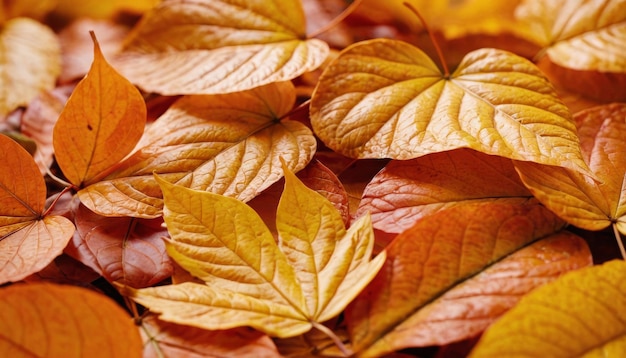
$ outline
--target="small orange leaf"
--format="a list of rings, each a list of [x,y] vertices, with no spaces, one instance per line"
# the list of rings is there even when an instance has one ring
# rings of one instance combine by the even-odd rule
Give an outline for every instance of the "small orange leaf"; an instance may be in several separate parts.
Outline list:
[[[222,0],[204,0],[192,2],[171,0],[162,2],[143,18],[130,38],[123,54],[114,62],[120,71],[147,92],[155,92],[166,95],[185,94],[216,94],[243,91],[274,82],[290,80],[321,65],[328,53],[328,45],[319,39],[305,39],[305,19],[300,0],[250,0],[244,1]]]
[[[46,283],[30,283],[28,284],[16,284],[0,289],[0,352],[6,357],[111,357],[141,357],[142,351],[141,339],[137,328],[127,313],[112,300],[101,294],[83,288],[66,285],[57,285]]]
[[[94,60],[88,75],[77,85],[61,114],[54,128],[53,138],[56,160],[67,179],[76,186],[82,187],[95,181],[114,165],[130,153],[143,133],[146,117],[146,109],[143,98],[137,89],[110,66],[103,57],[97,41],[92,33],[94,45]]]
[[[547,209],[533,199],[524,204],[496,203],[491,202],[460,205],[423,218],[409,229],[398,235],[386,249],[388,258],[378,275],[346,310],[346,318],[354,350],[372,356],[388,351],[388,334],[431,301],[452,288],[455,284],[478,273],[488,266],[535,240],[550,235],[563,227],[564,223]]]
[[[522,202],[533,196],[520,180],[510,159],[488,155],[469,149],[458,149],[441,153],[437,153],[406,161],[392,161],[372,179],[365,189],[356,216],[360,216],[366,212],[371,213],[374,228],[390,233],[399,233],[409,228],[420,218],[462,203],[484,201],[496,201]]]
[[[623,357],[626,353],[626,263],[621,260],[614,260],[599,266],[594,266],[568,273],[555,281],[537,289],[521,299],[519,303],[486,331],[472,352],[470,357],[535,357],[539,356],[552,357],[591,357],[595,356],[614,357]]]
[[[3,89],[0,98],[0,116],[3,116],[20,106],[25,106],[42,91],[54,88],[61,64],[60,49],[56,35],[46,26],[34,20],[26,18],[14,18],[2,24],[0,31],[0,40],[1,46],[0,71],[3,75],[0,81],[0,85]]]
[[[377,39],[357,43],[345,49],[324,71],[313,95],[310,110],[313,129],[323,142],[335,151],[356,158],[378,158],[409,159],[436,152],[460,148],[471,148],[485,153],[516,159],[568,167],[583,171],[587,169],[582,159],[574,125],[568,109],[560,100],[551,84],[533,63],[509,52],[493,49],[481,49],[468,53],[452,75],[443,74],[425,53],[410,44],[395,40]]]

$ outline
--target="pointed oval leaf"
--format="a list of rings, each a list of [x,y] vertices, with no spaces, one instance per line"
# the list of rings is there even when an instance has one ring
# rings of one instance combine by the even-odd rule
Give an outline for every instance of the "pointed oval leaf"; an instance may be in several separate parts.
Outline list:
[[[54,128],[53,141],[56,159],[66,178],[73,184],[80,187],[94,182],[115,164],[129,154],[142,135],[146,119],[146,108],[142,96],[134,86],[111,67],[103,56],[94,35],[92,35],[94,46],[94,61],[88,74],[76,87],[61,114]]]
[[[161,215],[162,203],[160,190],[152,175],[154,171],[160,174],[167,180],[197,190],[204,190],[248,201],[282,177],[279,156],[284,159],[291,170],[296,171],[305,167],[315,153],[316,139],[304,124],[282,118],[290,111],[295,101],[295,89],[289,81],[273,84],[245,92],[223,95],[184,97],[175,104],[149,128],[139,145],[140,149],[122,163],[103,181],[87,187],[78,193],[81,200],[88,208],[104,216],[116,216],[123,215],[149,218]]]
[[[257,357],[268,358],[273,357],[277,358],[281,357],[273,341],[267,336],[255,330],[245,327],[228,330],[211,331],[189,326],[184,326],[162,321],[152,315],[142,319],[142,328],[140,332],[144,341],[144,358],[171,357],[201,358],[208,357]]]
[[[81,205],[76,209],[74,221],[78,230],[71,244],[66,248],[65,252],[93,269],[110,282],[117,282],[137,288],[153,286],[172,275],[173,267],[171,258],[167,255],[163,238],[167,236],[167,231],[161,225],[163,221],[159,219],[148,220],[126,217],[113,218],[99,216]]]
[[[506,51],[491,49],[480,49],[467,54],[455,72],[447,79],[426,54],[416,47],[397,40],[377,39],[358,43],[344,50],[324,71],[313,95],[311,106],[311,120],[315,133],[331,148],[351,157],[362,158],[388,157],[395,159],[409,159],[436,152],[459,148],[468,148],[513,159],[525,160],[586,170],[580,151],[575,129],[567,107],[560,100],[553,87],[537,67],[529,61]]]
[[[29,284],[16,284],[0,289],[0,352],[7,357],[120,357],[140,357],[142,353],[142,342],[137,328],[127,313],[112,300],[101,294],[83,288],[66,285],[55,285],[47,283],[31,283]]]
[[[602,230],[617,221],[619,231],[626,234],[626,187],[624,183],[626,176],[626,144],[623,139],[626,134],[626,104],[616,104],[601,106],[578,112],[575,116],[584,156],[593,174],[597,179],[563,168],[549,167],[527,162],[516,162],[515,165],[523,182],[541,202],[569,223],[587,230]]]
[[[364,190],[356,216],[360,216],[367,212],[371,213],[374,228],[391,233],[399,233],[409,228],[420,218],[462,203],[482,201],[499,201],[522,202],[533,196],[520,180],[511,160],[501,157],[488,155],[469,149],[458,149],[441,153],[436,153],[407,161],[392,161],[374,177]]]
[[[204,0],[191,3],[173,0],[162,2],[144,17],[129,40],[124,53],[116,60],[116,66],[129,78],[145,90],[166,95],[181,94],[215,94],[242,91],[274,82],[290,80],[321,65],[328,53],[328,45],[321,40],[305,38],[305,18],[300,1],[294,0]]]
[[[596,356],[618,357],[626,354],[626,263],[621,260],[614,260],[599,266],[594,266],[571,272],[523,297],[519,303],[486,331],[472,353],[471,357],[515,356],[522,357],[551,356],[555,357]]]
[[[534,199],[524,204],[490,203],[475,203],[456,206],[421,219],[409,229],[398,235],[387,248],[387,261],[377,276],[346,310],[346,317],[355,351],[377,352],[376,345],[387,341],[387,334],[413,314],[460,281],[475,275],[489,265],[535,240],[550,235],[563,227],[564,223]]]
[[[52,89],[60,72],[61,61],[59,44],[55,34],[46,26],[34,20],[26,18],[16,18],[3,23],[0,32],[0,52],[3,56],[0,60],[0,71],[3,75],[0,81],[0,87],[2,91],[0,95],[0,116],[3,116],[20,106],[25,106],[42,91]]]
[[[479,334],[519,301],[525,295],[537,287],[557,279],[561,274],[592,265],[592,257],[586,242],[581,238],[569,232],[562,231],[522,248],[485,269],[477,275],[459,283],[407,318],[367,351],[367,355],[381,354],[411,347],[441,346],[473,337]]]

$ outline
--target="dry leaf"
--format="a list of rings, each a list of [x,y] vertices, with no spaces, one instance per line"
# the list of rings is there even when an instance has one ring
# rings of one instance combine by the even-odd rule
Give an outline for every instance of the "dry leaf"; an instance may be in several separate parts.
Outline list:
[[[141,357],[142,347],[141,340],[137,328],[127,313],[112,300],[101,294],[82,288],[66,285],[58,285],[42,283],[30,283],[28,284],[16,284],[0,289],[0,353],[5,357],[103,357]]]
[[[172,239],[167,245],[170,256],[189,272],[207,284],[188,283],[135,290],[126,288],[126,292],[135,300],[161,315],[161,320],[211,329],[227,329],[247,325],[273,336],[282,337],[296,336],[339,314],[354,297],[373,277],[384,261],[384,254],[370,260],[374,239],[368,217],[356,222],[347,232],[343,227],[341,216],[325,198],[306,187],[285,167],[286,187],[277,213],[277,227],[280,235],[278,245],[257,214],[250,208],[238,200],[207,192],[196,191],[168,183],[157,177],[164,194],[164,217]],[[306,202],[309,209],[318,208],[314,217],[306,217],[302,207],[294,208],[292,204]]]
[[[152,175],[154,171],[168,180],[193,189],[210,191],[248,201],[282,177],[279,157],[283,156],[291,170],[297,171],[306,166],[316,149],[316,141],[310,130],[301,123],[283,118],[292,108],[295,101],[295,89],[289,81],[273,84],[245,92],[222,95],[182,97],[147,130],[135,153],[116,167],[114,171],[102,181],[81,190],[78,194],[81,200],[88,208],[104,216],[124,215],[148,218],[160,216],[162,207],[161,192]]]
[[[34,20],[26,18],[14,18],[3,24],[0,30],[0,52],[2,56],[0,60],[0,71],[4,74],[0,80],[0,86],[3,90],[0,96],[0,117],[21,106],[25,106],[42,91],[53,89],[60,70],[60,48],[55,34],[46,26]]]
[[[141,13],[148,11],[160,1],[158,0],[135,0],[131,1],[123,0],[109,0],[105,1],[95,0],[57,0],[58,4],[55,9],[55,13],[66,18],[75,19],[83,17],[98,19],[109,19],[117,15],[122,12]]]
[[[143,133],[146,119],[146,108],[142,96],[134,86],[114,70],[106,61],[101,52],[97,41],[92,33],[94,48],[94,60],[89,73],[75,88],[54,128],[53,139],[56,160],[66,178],[75,186],[82,187],[98,181],[111,167],[130,153]]]
[[[436,152],[464,147],[509,158],[569,167],[583,171],[587,170],[581,156],[574,124],[567,109],[543,74],[529,61],[508,52],[492,49],[481,49],[469,53],[453,74],[447,79],[424,52],[409,44],[394,40],[378,39],[358,43],[346,49],[325,69],[313,95],[311,106],[311,123],[316,134],[332,149],[356,158],[388,157],[396,159],[409,159]]]
[[[562,357],[620,357],[626,355],[626,263],[620,259],[603,264],[575,271],[567,274],[557,280],[534,291],[522,298],[518,304],[487,330],[473,351],[470,357],[492,357],[496,356],[509,357],[535,357],[539,356]]]
[[[555,233],[565,224],[547,209],[533,199],[524,204],[488,203],[475,203],[456,206],[426,217],[418,221],[409,229],[398,235],[386,249],[388,258],[378,275],[346,310],[346,318],[354,350],[365,356],[374,356],[392,350],[393,341],[387,335],[426,305],[459,283],[484,270],[486,266],[490,265],[533,241]]]
[[[399,233],[411,227],[418,219],[456,205],[468,202],[491,201],[523,202],[529,199],[532,195],[520,180],[510,159],[488,155],[469,149],[458,149],[441,153],[437,153],[406,161],[392,161],[370,181],[364,191],[356,216],[369,212],[375,228],[390,233]]]
[[[275,82],[291,80],[305,72],[313,70],[320,66],[328,54],[328,44],[318,39],[306,39],[304,14],[299,0],[200,0],[193,2],[177,0],[165,0],[144,17],[128,40],[123,53],[116,59],[115,64],[128,78],[146,91],[165,95],[188,94],[216,94],[243,91]]]

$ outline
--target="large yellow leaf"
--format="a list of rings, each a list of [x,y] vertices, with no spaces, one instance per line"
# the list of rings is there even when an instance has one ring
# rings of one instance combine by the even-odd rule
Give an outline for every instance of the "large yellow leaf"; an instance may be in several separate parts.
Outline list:
[[[34,20],[26,18],[14,18],[3,24],[0,33],[0,117],[21,106],[25,106],[42,91],[52,89],[60,72],[61,60],[59,44],[55,34],[49,28]]]
[[[56,256],[60,255],[71,238],[75,228],[72,223],[64,217],[56,216],[50,216],[44,217],[44,208],[46,196],[46,188],[44,180],[36,164],[28,152],[15,142],[4,135],[0,135],[0,284],[12,281],[18,281],[46,267]]]
[[[101,294],[83,288],[66,285],[55,285],[47,283],[31,283],[27,284],[16,284],[0,289],[0,356],[7,357],[130,357],[142,357],[142,342],[137,328],[129,315],[112,300]]]
[[[161,0],[135,0],[131,1],[123,0],[110,0],[106,1],[94,0],[57,0],[58,3],[55,9],[55,13],[65,18],[86,18],[109,19],[113,18],[121,12],[128,12],[141,13],[147,11],[157,4]]]
[[[316,39],[306,39],[304,14],[299,0],[200,0],[192,2],[176,0],[162,2],[143,18],[128,41],[123,54],[117,59],[116,64],[127,77],[146,91],[164,94],[205,94],[228,93],[246,90],[273,82],[290,80],[321,65],[328,53],[328,44]]]
[[[626,143],[624,139],[626,132],[626,104],[615,104],[601,106],[578,112],[575,116],[584,156],[595,178],[564,168],[543,166],[535,163],[516,162],[515,165],[523,182],[541,202],[569,223],[587,230],[600,230],[614,223],[622,234],[626,234],[626,151]]]
[[[559,279],[536,290],[521,299],[519,303],[486,331],[472,353],[471,357],[597,357],[622,357],[626,355],[626,262],[617,259],[604,264],[583,269],[566,274]]]
[[[162,320],[210,329],[225,329],[248,325],[273,336],[288,337],[299,335],[340,313],[354,296],[372,279],[384,262],[385,254],[370,260],[374,242],[374,237],[368,217],[361,219],[346,232],[343,228],[341,216],[325,198],[302,185],[292,173],[287,172],[286,188],[278,208],[277,225],[280,236],[278,245],[260,218],[250,207],[235,199],[208,192],[196,191],[169,183],[156,176],[165,197],[164,217],[172,239],[168,242],[168,253],[184,268],[206,284],[188,283],[136,290],[126,288],[127,293],[138,302],[161,314]],[[322,209],[309,218],[310,213],[301,207],[291,207],[307,199],[306,205]],[[340,236],[327,229],[338,227]]]
[[[114,171],[102,181],[81,190],[78,194],[82,202],[90,209],[102,215],[113,216],[125,215],[149,218],[161,215],[162,203],[161,192],[152,175],[156,171],[169,181],[194,189],[210,191],[248,201],[283,176],[279,156],[283,157],[291,170],[297,171],[305,167],[315,153],[316,141],[310,130],[302,123],[282,118],[291,110],[295,100],[295,90],[291,82],[281,82],[244,92],[231,94],[184,97],[171,106],[169,110],[150,126],[139,145],[139,150],[116,167]]]
[[[132,84],[113,69],[103,56],[92,32],[94,47],[94,60],[87,76],[77,85],[65,106],[54,128],[53,141],[56,160],[67,179],[76,186],[82,187],[95,181],[114,165],[130,153],[143,133],[146,119],[146,106],[140,93]]]
[[[426,217],[418,221],[409,229],[398,235],[386,249],[388,258],[385,264],[376,277],[346,310],[346,317],[354,350],[365,356],[375,356],[382,352],[388,352],[393,343],[392,332],[413,314],[460,282],[472,277],[490,265],[533,241],[550,235],[562,228],[564,223],[534,199],[521,204],[489,202],[459,205]]]
[[[409,44],[397,40],[378,39],[358,43],[346,49],[325,70],[314,92],[311,104],[311,121],[315,132],[329,147],[346,155],[359,158],[386,157],[397,159],[409,159],[430,153],[464,147],[513,159],[532,161],[581,169],[586,168],[581,156],[575,128],[567,108],[558,97],[553,88],[537,67],[527,60],[508,52],[492,49],[481,49],[469,53],[452,75],[446,77],[423,51]]]

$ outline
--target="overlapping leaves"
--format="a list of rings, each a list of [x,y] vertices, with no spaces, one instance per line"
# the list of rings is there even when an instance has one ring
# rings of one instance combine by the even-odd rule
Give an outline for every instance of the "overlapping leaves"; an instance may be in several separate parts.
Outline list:
[[[285,167],[286,184],[277,214],[278,244],[257,214],[238,200],[207,192],[197,191],[175,185],[157,177],[164,193],[164,217],[172,239],[167,242],[168,252],[180,265],[207,284],[188,283],[137,290],[126,289],[133,299],[161,314],[160,319],[210,329],[224,329],[248,325],[274,336],[287,337],[301,334],[341,313],[345,307],[377,273],[385,259],[384,253],[370,260],[374,242],[374,236],[368,216],[356,222],[346,232],[341,216],[330,202],[305,186]]]

